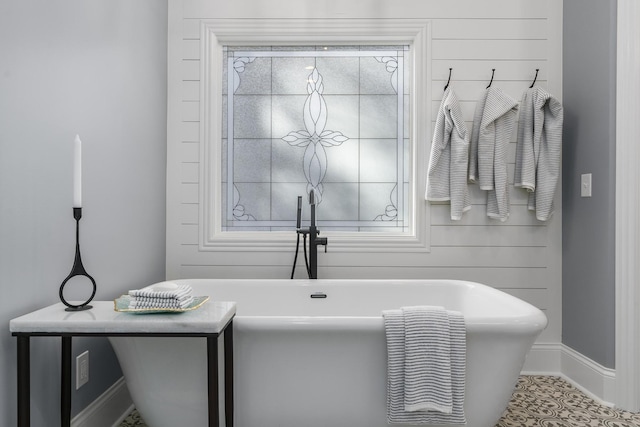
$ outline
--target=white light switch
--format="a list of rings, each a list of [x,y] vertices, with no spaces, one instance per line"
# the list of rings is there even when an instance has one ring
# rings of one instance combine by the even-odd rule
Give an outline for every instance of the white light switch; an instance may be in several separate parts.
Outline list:
[[[588,174],[582,174],[581,177],[581,197],[592,197],[592,174],[590,173]]]

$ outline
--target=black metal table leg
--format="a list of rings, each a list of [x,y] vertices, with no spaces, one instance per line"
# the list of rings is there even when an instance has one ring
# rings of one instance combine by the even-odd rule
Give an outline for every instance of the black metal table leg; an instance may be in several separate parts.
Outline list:
[[[219,403],[218,380],[218,355],[217,336],[207,336],[207,363],[208,375],[208,409],[209,427],[219,427]]]
[[[71,375],[72,363],[71,359],[72,345],[72,340],[71,336],[62,335],[61,368],[61,427],[69,427],[71,423]]]
[[[30,343],[28,335],[17,335],[17,403],[18,407],[17,422],[18,427],[30,427]]]
[[[234,421],[234,376],[233,353],[233,323],[230,322],[224,332],[224,342],[225,386],[225,427],[233,427]]]

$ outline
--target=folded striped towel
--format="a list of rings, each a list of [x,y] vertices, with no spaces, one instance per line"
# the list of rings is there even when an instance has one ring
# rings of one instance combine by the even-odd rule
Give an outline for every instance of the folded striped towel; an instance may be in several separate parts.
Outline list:
[[[194,299],[192,296],[187,296],[181,299],[165,298],[156,298],[158,299],[147,298],[131,297],[129,301],[129,308],[133,309],[136,308],[159,308],[182,309],[189,307],[193,303]]]
[[[388,310],[383,312],[387,341],[388,359],[387,406],[388,423],[411,424],[466,424],[464,410],[465,373],[466,357],[466,330],[463,315],[457,312],[447,311],[440,307],[406,307],[399,310]]]
[[[190,285],[186,283],[179,284],[170,282],[161,282],[163,283],[154,284],[138,290],[130,290],[128,294],[135,297],[158,298],[177,298],[181,296],[192,294],[192,289]]]
[[[182,309],[188,307],[194,300],[192,294],[192,289],[190,285],[186,284],[178,284],[167,282],[153,285],[137,290],[130,290],[128,293],[130,297],[129,308],[163,308]]]

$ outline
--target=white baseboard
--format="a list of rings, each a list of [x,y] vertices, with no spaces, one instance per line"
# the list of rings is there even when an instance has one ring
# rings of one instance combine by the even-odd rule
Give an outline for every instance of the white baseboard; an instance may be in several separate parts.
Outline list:
[[[616,376],[615,369],[606,368],[569,347],[562,345],[562,374],[570,380],[579,388],[596,399],[609,406],[614,406],[615,400],[615,391],[616,387],[615,380]]]
[[[615,378],[615,369],[606,368],[562,343],[535,343],[529,353],[522,372],[525,374],[556,375],[566,379],[582,391],[600,403],[610,406],[614,406],[616,389]]]
[[[71,420],[71,427],[117,427],[133,409],[133,403],[130,396],[123,377],[118,380],[100,396]]]
[[[561,344],[557,343],[536,343],[529,352],[526,359],[522,372],[525,374],[544,375],[559,375],[561,372]]]

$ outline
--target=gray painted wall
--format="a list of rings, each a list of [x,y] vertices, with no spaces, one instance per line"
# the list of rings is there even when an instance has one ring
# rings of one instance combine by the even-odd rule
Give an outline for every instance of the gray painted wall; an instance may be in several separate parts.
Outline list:
[[[81,222],[81,243],[84,265],[98,283],[97,300],[111,300],[127,290],[164,279],[165,270],[166,75],[167,2],[154,0],[96,0],[89,2],[69,0],[0,0],[0,291],[0,323],[6,332],[0,335],[0,426],[16,425],[16,341],[9,333],[9,319],[58,301],[58,287],[73,265],[75,223],[72,217],[72,141],[77,132],[83,140],[83,218]],[[40,427],[54,426],[59,418],[59,339],[37,338],[32,340],[32,426]],[[87,339],[74,342],[74,355],[90,349],[90,383],[73,394],[74,414],[98,397],[122,374],[106,339]],[[72,288],[66,297],[74,300]]]
[[[72,139],[79,132],[84,142],[84,217],[82,221],[83,263],[98,281],[97,299],[112,299],[125,290],[163,279],[165,264],[165,162],[167,1],[96,0],[90,3],[70,0],[0,0],[0,213],[0,322],[7,332],[0,336],[0,425],[15,425],[15,339],[8,334],[8,319],[58,301],[57,290],[72,265],[74,224],[71,216],[72,184]],[[615,1],[564,0],[564,81],[565,129],[563,165],[563,343],[607,367],[614,367],[614,332],[615,48]],[[33,383],[32,420],[35,427],[49,426],[58,415],[59,361],[59,346],[56,339],[33,339]],[[106,340],[79,340],[74,346],[74,355],[89,348],[91,355],[91,382],[74,394],[74,414],[92,401],[117,379],[121,372]],[[593,198],[579,198],[579,174],[594,173]]]
[[[564,0],[563,45],[563,99],[565,110],[563,171],[563,343],[607,368],[615,368],[615,165],[616,17],[617,4],[615,0]],[[580,174],[593,173],[593,198],[580,198]]]

